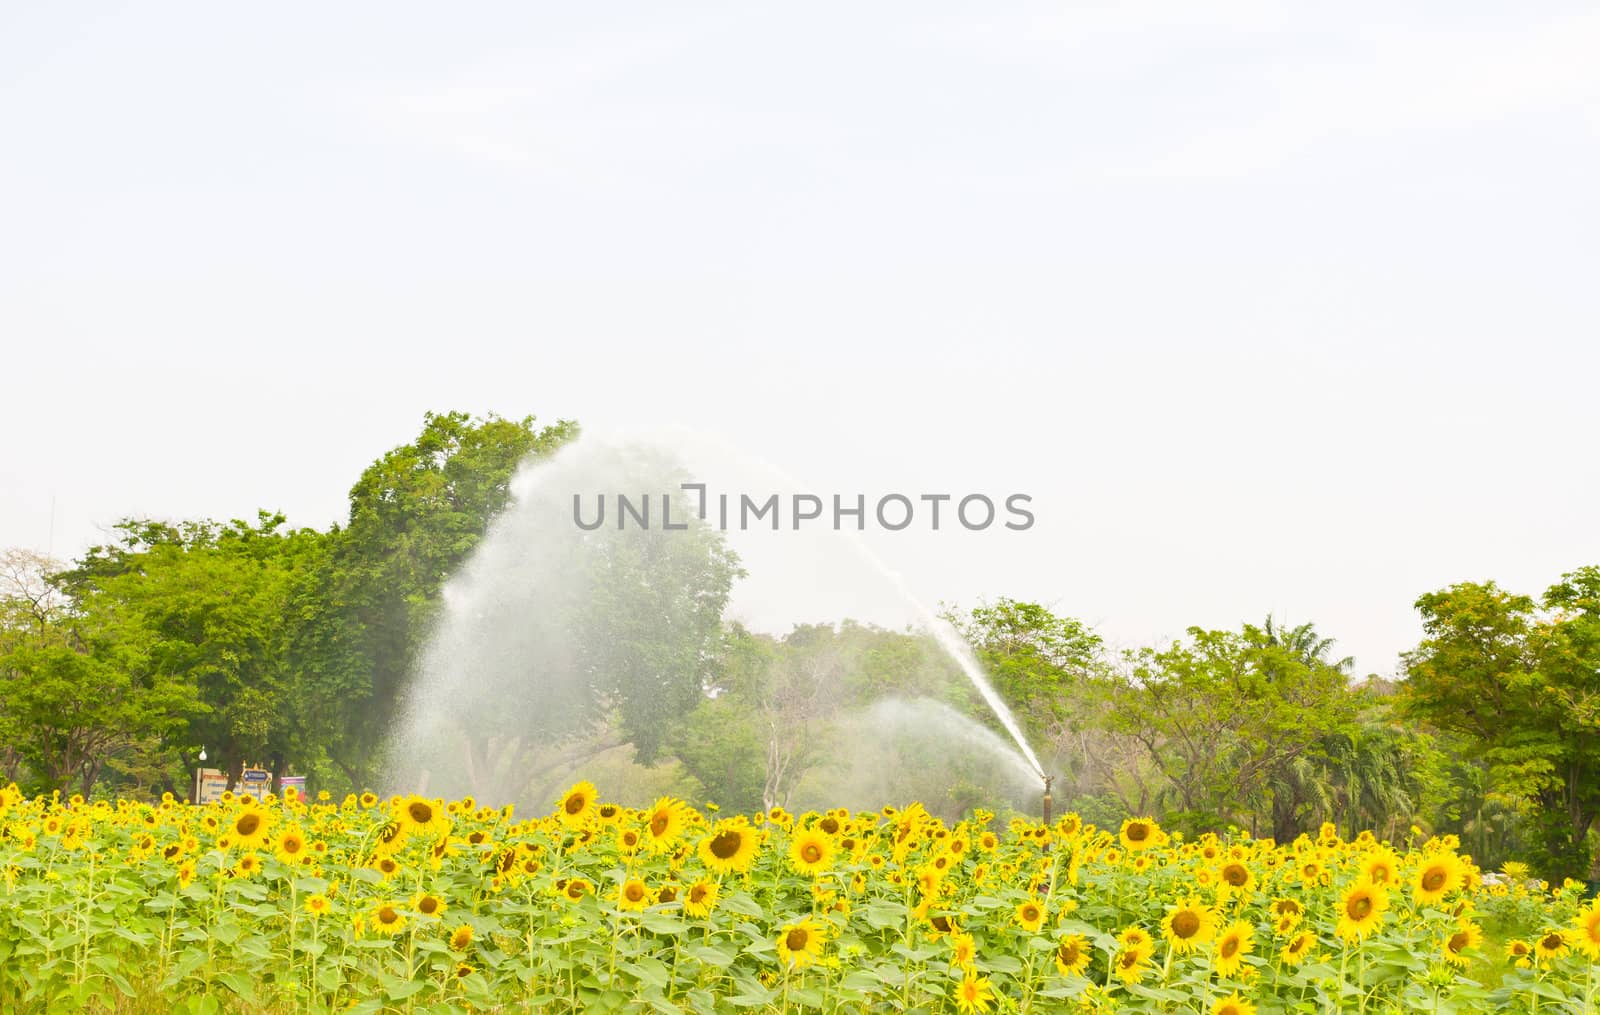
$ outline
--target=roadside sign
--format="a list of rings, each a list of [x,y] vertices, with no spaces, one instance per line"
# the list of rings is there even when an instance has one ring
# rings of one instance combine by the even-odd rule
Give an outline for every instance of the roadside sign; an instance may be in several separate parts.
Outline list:
[[[245,768],[241,774],[238,788],[240,793],[250,793],[259,799],[268,791],[270,786],[271,774],[268,770],[256,768]]]
[[[225,774],[218,769],[202,768],[197,775],[197,785],[196,802],[201,805],[219,802],[227,786],[227,779]]]

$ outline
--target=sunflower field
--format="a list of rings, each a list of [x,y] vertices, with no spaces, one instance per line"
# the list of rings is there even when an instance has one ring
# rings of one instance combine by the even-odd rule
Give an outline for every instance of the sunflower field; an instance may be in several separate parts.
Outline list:
[[[215,806],[23,797],[13,786],[0,791],[0,1011],[156,1012],[755,1011],[1161,1012],[1242,1015],[1288,1012],[1592,1012],[1600,948],[1600,908],[1572,884],[1550,888],[1515,870],[1484,875],[1450,838],[1413,838],[1402,849],[1364,834],[1346,842],[1330,827],[1286,845],[1236,835],[1185,840],[1144,819],[1101,830],[1069,814],[1050,824],[981,812],[950,826],[916,805],[881,812],[729,815],[664,798],[643,811],[600,802],[592,785],[579,782],[544,817],[425,797],[320,799],[229,797]]]

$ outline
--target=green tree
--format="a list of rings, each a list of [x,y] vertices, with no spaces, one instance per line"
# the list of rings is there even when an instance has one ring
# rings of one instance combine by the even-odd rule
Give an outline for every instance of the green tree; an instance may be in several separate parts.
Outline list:
[[[1553,879],[1588,876],[1594,855],[1589,833],[1600,813],[1600,568],[1586,567],[1566,575],[1545,593],[1542,609],[1531,597],[1506,592],[1492,582],[1457,584],[1419,598],[1415,604],[1423,619],[1424,639],[1406,658],[1408,710],[1438,728],[1461,734],[1478,748],[1502,791],[1527,803],[1533,828],[1531,857],[1542,873]]]
[[[0,737],[5,741],[6,780],[21,778],[38,789],[74,789],[87,794],[118,756],[181,729],[190,718],[203,710],[189,685],[151,662],[148,639],[137,618],[109,603],[97,603],[89,611],[76,608],[48,579],[57,566],[40,556],[13,552],[0,556]]]
[[[366,469],[351,490],[348,523],[329,532],[327,551],[312,574],[297,587],[294,608],[300,620],[290,654],[305,698],[316,705],[304,718],[353,787],[369,786],[420,648],[433,622],[444,582],[480,542],[493,518],[509,502],[511,479],[528,456],[548,455],[577,435],[576,424],[564,421],[540,429],[531,416],[516,420],[451,412],[427,415],[417,440],[389,451]]]
[[[1136,741],[1167,783],[1176,811],[1170,818],[1188,827],[1212,827],[1251,818],[1250,803],[1264,798],[1274,780],[1282,781],[1288,768],[1316,759],[1321,739],[1350,721],[1355,707],[1341,668],[1306,658],[1249,624],[1238,633],[1190,628],[1186,642],[1175,642],[1166,649],[1142,649],[1127,656],[1127,668],[1115,678],[1114,706],[1105,717],[1110,728]]]
[[[1059,616],[1040,604],[1002,597],[992,602],[980,604],[964,616],[948,610],[945,616],[965,638],[998,693],[1017,714],[1030,740],[1049,740],[1062,724],[1075,717],[1085,681],[1103,669],[1103,642],[1099,635],[1074,618]]]
[[[171,746],[192,772],[197,748],[203,745],[233,781],[247,761],[270,764],[281,774],[291,759],[313,751],[295,720],[294,700],[300,687],[288,651],[298,621],[290,606],[302,580],[320,558],[322,535],[310,529],[286,530],[283,515],[261,512],[254,525],[237,520],[224,525],[203,521],[174,525],[133,519],[118,525],[119,541],[92,549],[60,581],[74,593],[75,608],[85,619],[117,618],[123,653],[132,653],[156,678],[185,687],[199,707],[191,711]],[[128,662],[113,655],[110,643],[99,643],[98,653],[112,669],[126,669]]]

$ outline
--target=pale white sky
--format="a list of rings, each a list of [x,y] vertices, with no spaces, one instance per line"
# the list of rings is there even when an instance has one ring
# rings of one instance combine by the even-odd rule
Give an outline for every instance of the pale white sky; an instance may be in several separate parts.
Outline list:
[[[598,428],[680,425],[724,437],[823,491],[1029,491],[1040,521],[1029,533],[878,535],[872,545],[928,601],[1008,594],[1045,601],[1131,644],[1266,615],[1314,621],[1366,669],[1386,672],[1417,635],[1413,598],[1452,581],[1488,577],[1536,594],[1566,569],[1600,561],[1596,391],[1600,389],[1600,15],[1590,3],[1276,4],[558,5],[7,5],[0,15],[0,544],[47,548],[71,557],[122,514],[249,516],[261,505],[319,527],[342,515],[346,491],[366,462],[414,435],[427,408],[575,417]]]

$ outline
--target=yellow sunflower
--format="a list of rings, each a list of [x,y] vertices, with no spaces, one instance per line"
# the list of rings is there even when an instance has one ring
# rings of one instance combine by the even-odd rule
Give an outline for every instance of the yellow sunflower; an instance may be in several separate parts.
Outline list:
[[[777,950],[780,960],[793,969],[800,969],[817,961],[821,956],[824,943],[821,927],[808,917],[783,927],[776,940]]]
[[[954,994],[957,1008],[961,1013],[987,1013],[994,997],[989,978],[977,976],[975,971],[969,970],[961,981],[955,988]]]
[[[1466,968],[1471,962],[1464,953],[1481,945],[1483,937],[1481,928],[1469,920],[1463,919],[1455,931],[1445,936],[1441,946],[1441,954],[1445,961],[1460,968]]]
[[[1362,874],[1370,881],[1375,884],[1387,886],[1395,884],[1399,878],[1399,858],[1388,848],[1380,848],[1368,853],[1362,864]]]
[[[1160,828],[1151,818],[1130,818],[1123,821],[1118,838],[1124,849],[1131,853],[1147,849],[1159,844]]]
[[[1290,927],[1296,925],[1304,915],[1304,908],[1299,901],[1291,898],[1277,898],[1271,905],[1271,911],[1276,920],[1291,919]]]
[[[1301,931],[1290,939],[1279,952],[1279,957],[1285,965],[1292,967],[1300,965],[1314,954],[1319,941],[1317,934],[1312,931]]]
[[[1062,976],[1067,977],[1083,974],[1091,959],[1091,947],[1081,934],[1073,934],[1061,939],[1054,954],[1056,968]]]
[[[583,878],[574,878],[567,881],[560,888],[562,896],[570,901],[577,902],[587,895],[592,893],[593,887],[589,881]]]
[[[306,911],[314,918],[324,915],[330,907],[330,901],[325,895],[319,893],[308,896],[304,904]]]
[[[404,845],[406,841],[406,835],[405,826],[398,821],[390,820],[380,827],[374,840],[372,848],[375,854],[385,856],[398,852]]]
[[[1228,996],[1217,1000],[1209,1010],[1209,1015],[1255,1015],[1257,1010],[1255,1005],[1235,992]]]
[[[404,929],[407,922],[406,918],[395,903],[383,903],[374,908],[367,924],[375,933],[386,936],[394,936]]]
[[[835,852],[834,840],[819,829],[813,828],[800,831],[792,837],[788,852],[790,865],[796,872],[813,877],[819,876],[830,866]]]
[[[1140,982],[1150,967],[1150,952],[1145,949],[1123,946],[1117,953],[1112,962],[1114,973],[1124,984],[1132,984]]]
[[[1219,976],[1230,978],[1237,976],[1245,956],[1253,950],[1253,927],[1244,921],[1235,921],[1218,936],[1213,953],[1213,965]]]
[[[580,781],[567,790],[558,803],[558,815],[562,824],[569,829],[575,829],[584,825],[594,813],[597,793],[595,786],[589,781]]]
[[[451,826],[450,820],[439,801],[431,801],[415,795],[395,801],[393,813],[396,820],[408,834],[430,839],[434,839],[448,832]]]
[[[442,915],[448,908],[446,901],[440,897],[431,893],[421,893],[412,900],[412,908],[415,912],[424,917],[437,917]]]
[[[1339,918],[1334,932],[1346,942],[1363,940],[1377,929],[1388,906],[1388,897],[1385,889],[1362,878],[1353,883],[1342,895],[1339,906]]]
[[[1254,874],[1246,862],[1235,859],[1223,864],[1218,871],[1218,878],[1221,886],[1226,886],[1226,890],[1243,894],[1249,893],[1255,885],[1256,881]]]
[[[304,834],[297,825],[289,825],[281,831],[277,839],[275,854],[280,862],[290,865],[302,863],[306,856],[306,842]]]
[[[1175,952],[1180,955],[1189,954],[1198,945],[1211,939],[1215,929],[1215,920],[1212,910],[1195,897],[1190,897],[1169,910],[1162,923],[1162,934]]]
[[[660,797],[644,817],[646,823],[642,840],[652,853],[664,853],[671,850],[684,830],[687,820],[687,808],[685,804],[670,797]]]
[[[253,805],[246,805],[234,815],[227,826],[227,833],[233,846],[248,850],[264,846],[268,840],[273,818],[272,814]]]
[[[702,878],[691,884],[683,899],[683,911],[690,916],[700,918],[709,917],[716,903],[719,890],[718,884],[714,881]]]
[[[1464,871],[1460,861],[1453,853],[1442,853],[1431,856],[1419,866],[1413,881],[1413,895],[1417,902],[1424,904],[1440,903],[1448,893],[1462,886]]]
[[[951,933],[948,941],[951,951],[951,965],[965,969],[972,968],[976,958],[976,943],[972,936],[963,932]]]
[[[1528,942],[1518,939],[1513,939],[1507,943],[1505,950],[1507,960],[1513,963],[1516,967],[1526,969],[1532,966],[1531,958],[1534,949]]]
[[[1574,918],[1574,932],[1572,936],[1574,945],[1593,961],[1600,961],[1600,899],[1596,899],[1587,907],[1579,911]]]
[[[469,948],[473,940],[473,930],[471,925],[463,924],[456,927],[452,932],[449,942],[449,946],[453,951],[462,952]]]
[[[1533,948],[1536,959],[1541,960],[1549,960],[1564,957],[1570,950],[1571,939],[1566,931],[1561,929],[1547,929],[1541,933],[1534,943]]]
[[[1015,911],[1014,918],[1015,922],[1024,929],[1030,932],[1037,932],[1043,924],[1045,917],[1045,907],[1035,899],[1028,899],[1018,905]]]
[[[642,843],[642,836],[638,829],[619,827],[617,834],[617,847],[620,853],[625,856],[632,856],[637,852]]]
[[[651,894],[645,883],[637,878],[626,880],[618,889],[617,902],[619,909],[626,911],[639,911],[648,907],[651,903]]]

